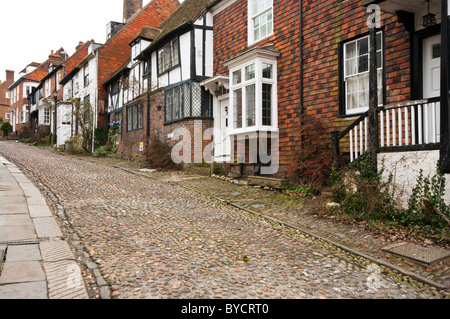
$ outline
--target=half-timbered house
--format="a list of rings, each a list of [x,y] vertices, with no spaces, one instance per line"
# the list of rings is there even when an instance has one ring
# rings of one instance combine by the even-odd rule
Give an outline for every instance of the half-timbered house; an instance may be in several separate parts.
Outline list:
[[[200,85],[201,81],[213,76],[212,17],[206,9],[214,1],[208,0],[199,1],[185,0],[175,12],[163,23],[157,29],[151,28],[144,29],[140,35],[130,43],[132,56],[129,62],[108,81],[110,104],[108,109],[110,122],[116,120],[122,123],[121,136],[119,143],[119,152],[130,154],[138,154],[146,150],[150,139],[156,136],[172,146],[180,141],[175,130],[180,129],[190,136],[191,156],[184,163],[202,162],[202,155],[194,159],[194,145],[201,154],[206,143],[202,143],[202,139],[194,141],[194,132],[196,127],[201,137],[201,132],[212,127],[212,95]],[[146,92],[145,97],[137,98],[142,92]],[[134,95],[130,91],[135,89],[136,84],[138,89]],[[133,57],[133,53],[138,57],[136,61]],[[150,34],[146,39],[144,34]]]

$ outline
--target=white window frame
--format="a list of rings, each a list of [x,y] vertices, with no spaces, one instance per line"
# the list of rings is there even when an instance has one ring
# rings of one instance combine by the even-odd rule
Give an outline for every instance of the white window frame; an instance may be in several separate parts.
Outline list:
[[[230,135],[250,133],[258,131],[278,132],[278,108],[277,85],[277,53],[268,54],[266,49],[257,49],[232,62],[228,65],[229,69],[230,83],[229,107],[230,113]],[[271,104],[271,125],[263,125],[263,84],[267,84],[272,85]],[[255,121],[254,125],[249,125],[247,118],[247,106],[246,90],[250,85],[255,85]],[[235,105],[234,101],[235,91],[242,89],[241,105],[242,109],[242,127],[235,127]],[[272,64],[272,78],[263,78],[263,64]],[[246,68],[254,64],[255,66],[255,77],[250,79],[246,80],[245,76]],[[233,83],[233,74],[240,70],[241,72],[241,83]]]
[[[51,94],[51,78],[50,78],[45,81],[45,98],[49,97]]]
[[[136,59],[136,58],[141,52],[141,42],[140,40],[135,43],[134,44],[131,48],[131,58],[134,63]]]
[[[261,41],[270,37],[274,34],[274,11],[273,0],[248,0],[248,42],[249,46]],[[267,23],[263,26],[267,26],[266,33],[264,36],[259,35],[258,37],[255,37],[255,20],[264,17],[267,19],[271,12],[272,21]],[[260,4],[261,5],[266,5],[263,10],[259,8]],[[258,33],[260,33],[263,27],[260,24]],[[255,6],[258,7],[255,11]]]
[[[366,77],[369,82],[370,52],[369,34],[345,43],[343,46],[343,61],[344,71],[343,75],[344,79],[345,110],[345,114],[348,115],[358,114],[366,112],[369,108],[369,101],[368,97],[369,83],[366,84],[367,89],[362,91],[359,82],[357,85],[358,89],[352,93],[358,95],[358,105],[361,92],[366,92],[367,102],[367,106],[357,108],[349,109],[349,103],[348,99],[350,94],[348,91],[349,79],[356,79],[358,82],[361,77]],[[351,60],[355,60],[357,69],[359,66],[358,43],[363,39],[367,39],[368,51],[365,55],[367,55],[367,70],[360,72],[358,70],[353,74],[347,74],[350,72],[347,63]],[[382,79],[383,75],[384,57],[384,47],[383,34],[380,30],[377,34],[381,39],[381,47],[377,49],[377,54],[380,53],[381,59],[380,67],[377,68],[378,86],[378,102],[379,106],[383,106],[383,96],[383,83]],[[347,47],[352,44],[356,44],[356,51],[357,55],[353,57],[347,57]]]
[[[46,125],[50,125],[50,119],[51,121],[50,117],[51,115],[50,112],[50,108],[46,107],[43,110],[43,124]]]
[[[5,113],[5,120],[9,120],[10,118],[10,113],[8,112],[9,113]]]
[[[8,90],[8,92],[6,92],[6,99],[10,99],[11,98],[11,94]]]

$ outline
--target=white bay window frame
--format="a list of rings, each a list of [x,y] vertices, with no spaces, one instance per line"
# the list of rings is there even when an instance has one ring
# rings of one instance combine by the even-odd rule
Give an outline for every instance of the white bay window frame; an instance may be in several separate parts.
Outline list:
[[[229,67],[230,85],[229,107],[230,113],[230,135],[234,135],[257,132],[257,131],[278,132],[277,69],[277,62],[278,52],[266,49],[256,48],[225,63]],[[270,125],[267,125],[267,109],[265,113],[266,122],[263,121],[263,105],[267,107],[267,103],[270,103]],[[263,65],[272,65],[271,78],[263,77]],[[270,102],[263,98],[263,87],[268,87],[266,86],[271,85]],[[236,81],[236,77],[240,73],[240,81]],[[253,74],[254,69],[254,75],[249,77],[249,74]],[[264,97],[267,98],[267,91]]]

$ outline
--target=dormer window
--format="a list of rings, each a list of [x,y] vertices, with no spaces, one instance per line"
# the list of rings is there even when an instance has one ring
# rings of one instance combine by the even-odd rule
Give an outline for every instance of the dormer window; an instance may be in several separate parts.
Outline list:
[[[134,43],[131,48],[131,57],[132,61],[135,61],[137,56],[139,56],[141,52],[141,41],[138,41]]]

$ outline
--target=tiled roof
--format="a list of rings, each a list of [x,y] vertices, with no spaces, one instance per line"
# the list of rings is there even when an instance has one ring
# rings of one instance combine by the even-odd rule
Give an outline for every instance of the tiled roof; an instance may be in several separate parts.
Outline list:
[[[160,34],[154,40],[151,46],[154,46],[157,42],[161,40],[169,33],[182,25],[186,23],[193,23],[203,15],[209,7],[219,1],[217,0],[185,0],[173,14],[159,26],[161,30]]]
[[[179,4],[178,0],[153,0],[127,22],[127,24],[102,46],[99,49],[98,81],[99,95],[100,100],[104,98],[103,84],[130,58],[130,49],[129,44],[146,26],[156,28],[175,11]]]

